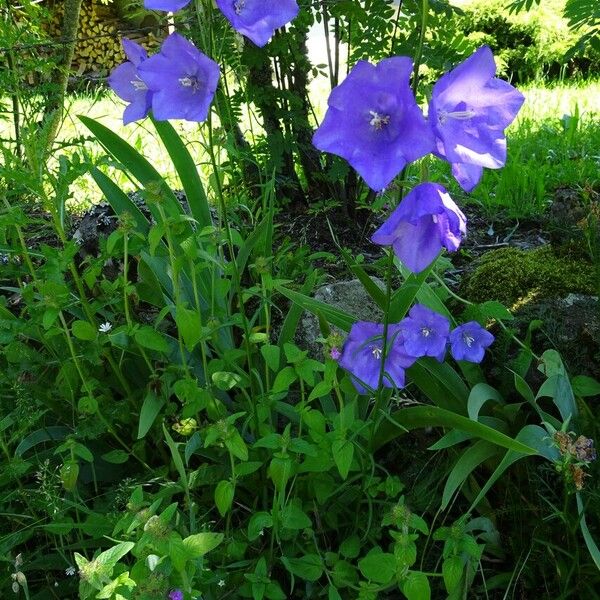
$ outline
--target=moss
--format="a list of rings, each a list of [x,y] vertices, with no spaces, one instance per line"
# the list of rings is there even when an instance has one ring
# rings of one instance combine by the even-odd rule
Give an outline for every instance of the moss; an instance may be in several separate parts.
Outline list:
[[[489,252],[475,261],[473,270],[470,275],[466,276],[461,286],[461,292],[464,297],[476,303],[494,299],[508,306],[513,306],[523,299],[560,297],[572,293],[597,294],[595,274],[593,266],[586,261],[568,256],[556,256],[549,245],[528,251],[515,248],[503,248]]]

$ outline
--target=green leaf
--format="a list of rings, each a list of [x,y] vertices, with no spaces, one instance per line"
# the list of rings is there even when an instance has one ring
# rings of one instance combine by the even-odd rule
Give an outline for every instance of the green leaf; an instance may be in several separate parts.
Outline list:
[[[219,389],[223,391],[228,391],[232,389],[238,385],[242,380],[241,376],[237,374],[229,372],[218,371],[212,374],[212,381],[215,386]]]
[[[270,513],[264,512],[257,512],[251,516],[248,526],[248,538],[251,542],[259,538],[265,528],[269,528],[273,526],[273,519]]]
[[[310,528],[312,524],[311,520],[301,508],[293,503],[286,505],[281,512],[281,516],[282,526],[285,528],[295,530],[300,530]]]
[[[72,327],[72,331],[74,336],[79,339],[85,341],[94,341],[97,337],[97,331],[89,322],[85,321],[78,320],[73,322]]]
[[[184,190],[191,213],[198,223],[199,229],[213,224],[207,196],[199,176],[199,170],[188,149],[172,125],[167,121],[158,121],[151,119],[171,159]]]
[[[464,568],[463,560],[458,556],[452,556],[446,559],[445,559],[442,565],[442,573],[445,586],[448,593],[452,593],[460,583],[463,574]]]
[[[137,438],[140,439],[144,438],[152,426],[161,409],[164,404],[164,400],[158,397],[153,390],[149,390],[145,397],[140,413]]]
[[[333,307],[326,303],[314,299],[301,293],[290,290],[280,285],[276,285],[275,289],[290,300],[302,308],[318,316],[320,312],[327,320],[331,324],[347,332],[358,319],[341,310]]]
[[[163,432],[166,441],[171,453],[172,458],[181,480],[182,485],[187,492],[188,488],[188,482],[186,473],[184,465],[177,446],[163,423]]]
[[[591,397],[600,395],[600,382],[590,377],[582,375],[574,377],[571,381],[571,383],[575,396],[580,397]]]
[[[373,582],[386,585],[392,581],[396,574],[397,567],[396,558],[393,554],[380,552],[371,552],[358,562],[359,569],[365,578]]]
[[[274,345],[265,345],[261,347],[260,351],[267,365],[272,371],[277,372],[279,369],[281,355],[280,348]]]
[[[338,591],[336,587],[332,585],[330,585],[328,589],[328,600],[342,600],[342,598]]]
[[[122,464],[126,462],[129,458],[129,454],[122,450],[118,449],[102,455],[102,459],[107,462],[113,464]]]
[[[78,116],[83,124],[91,131],[108,153],[124,166],[129,173],[145,187],[159,187],[163,209],[169,216],[174,217],[181,214],[183,210],[179,201],[160,173],[134,148],[109,128],[86,116]],[[147,205],[157,223],[162,223],[162,218],[157,206],[152,202]],[[185,233],[186,237],[192,234],[191,226],[187,224]]]
[[[221,516],[225,516],[232,506],[235,490],[234,484],[228,480],[222,480],[217,485],[214,494],[215,503]]]
[[[302,316],[303,310],[301,306],[293,302],[284,321],[278,340],[278,346],[282,348],[284,344],[293,340],[300,320]],[[307,277],[301,289],[302,296],[306,296],[314,287],[318,278],[317,270],[312,270]]]
[[[351,559],[357,558],[360,552],[361,543],[360,538],[356,535],[352,535],[352,536],[343,541],[340,547],[340,553],[345,557]]]
[[[71,429],[61,426],[50,426],[45,428],[37,430],[25,437],[19,444],[15,450],[15,456],[19,457],[38,444],[49,441],[63,441],[68,435],[72,433]]]
[[[169,353],[169,345],[163,335],[148,326],[144,326],[136,331],[134,337],[137,343],[144,348],[164,353]]]
[[[580,518],[579,523],[587,548],[598,570],[600,570],[600,551],[589,530],[586,519],[583,501],[581,494],[577,491],[576,498],[578,511]]]
[[[410,430],[428,427],[445,427],[457,429],[505,448],[527,455],[534,455],[539,454],[537,450],[494,429],[483,424],[435,406],[418,406],[401,409],[390,416],[376,431],[372,441],[374,449],[378,449],[388,442],[402,434],[406,430]]]
[[[149,232],[149,222],[137,206],[126,193],[121,190],[109,177],[95,167],[91,169],[90,174],[103,193],[106,199],[114,211],[116,215],[120,216],[126,213],[132,217],[135,223],[137,231],[145,235]]]
[[[410,274],[398,290],[394,294],[391,301],[389,317],[391,322],[398,322],[404,318],[413,304],[417,296],[428,277],[436,261],[433,261],[430,266],[418,274]]]
[[[500,404],[504,404],[504,400],[499,392],[491,386],[485,383],[479,383],[473,387],[469,395],[467,406],[468,408],[468,415],[470,419],[477,421],[479,416],[479,412],[483,405],[490,400],[492,400]]]
[[[203,556],[217,547],[223,542],[225,536],[221,533],[204,532],[192,535],[191,535],[183,539],[183,544],[190,557],[194,559],[199,558]]]
[[[447,508],[454,494],[462,485],[474,470],[485,461],[499,452],[499,448],[495,445],[483,440],[479,440],[472,446],[466,449],[459,457],[456,463],[447,478],[443,493],[441,508],[443,511]]]
[[[282,369],[277,375],[271,389],[272,394],[276,394],[287,391],[292,383],[298,379],[297,375],[293,367],[288,366]]]
[[[322,562],[319,556],[315,554],[307,554],[300,558],[294,558],[282,557],[281,560],[288,571],[294,575],[306,581],[315,582],[322,576],[324,569]]]
[[[354,454],[354,447],[353,443],[347,440],[337,440],[332,443],[332,452],[335,463],[342,479],[346,479],[350,470]]]
[[[431,592],[429,582],[425,574],[420,572],[410,572],[401,587],[402,591],[408,600],[430,600],[431,596]]]
[[[200,324],[200,318],[197,312],[189,309],[180,304],[176,308],[175,319],[178,330],[182,337],[186,348],[190,353],[200,341],[202,338],[202,330]]]

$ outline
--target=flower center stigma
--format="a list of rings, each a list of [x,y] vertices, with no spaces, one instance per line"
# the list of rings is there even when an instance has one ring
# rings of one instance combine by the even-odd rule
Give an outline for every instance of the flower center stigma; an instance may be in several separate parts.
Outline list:
[[[475,339],[473,336],[467,333],[464,333],[463,335],[463,339],[465,343],[469,348],[472,347],[473,342],[474,344]]]
[[[200,87],[200,82],[196,76],[190,76],[184,77],[179,79],[179,83],[184,87],[191,87],[194,94]]]
[[[374,111],[368,111],[371,116],[370,124],[373,128],[377,130],[381,130],[390,123],[390,115],[381,115]]]
[[[234,9],[237,15],[240,15],[246,4],[246,0],[237,0],[233,3]]]
[[[467,120],[471,118],[476,114],[474,110],[452,111],[448,111],[441,109],[438,112],[438,120],[441,125],[444,125],[450,118],[458,120]]]
[[[376,346],[372,346],[371,349],[372,354],[377,360],[381,359],[382,354],[382,350],[381,348]]]
[[[133,87],[136,91],[144,91],[148,89],[147,85],[138,77],[140,76],[136,76],[136,78],[130,82]]]
[[[427,338],[432,333],[432,329],[428,327],[424,327],[421,329],[421,333],[423,337]]]

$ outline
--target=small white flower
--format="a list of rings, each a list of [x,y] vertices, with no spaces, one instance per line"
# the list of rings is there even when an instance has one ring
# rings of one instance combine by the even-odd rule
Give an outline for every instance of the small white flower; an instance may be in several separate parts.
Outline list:
[[[74,576],[76,572],[76,571],[75,567],[71,566],[70,566],[65,570],[65,574],[68,576]]]
[[[112,324],[108,321],[100,325],[99,330],[100,333],[109,333],[112,329]]]
[[[220,587],[224,587],[225,585],[225,581],[222,579],[220,579],[218,583],[219,588]]]

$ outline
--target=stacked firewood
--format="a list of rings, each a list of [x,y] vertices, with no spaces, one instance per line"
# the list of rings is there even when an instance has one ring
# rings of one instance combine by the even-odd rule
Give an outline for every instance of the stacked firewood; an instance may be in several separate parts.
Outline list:
[[[81,9],[78,36],[72,67],[73,74],[80,76],[85,74],[98,75],[104,75],[125,60],[120,38],[124,35],[150,50],[160,44],[157,36],[146,28],[142,28],[138,31],[132,31],[131,23],[124,23],[117,13],[112,4],[104,4],[97,0],[84,0]],[[57,39],[61,38],[61,25],[63,17],[62,2],[56,1],[50,3],[52,14],[52,19],[49,25],[50,36]]]

